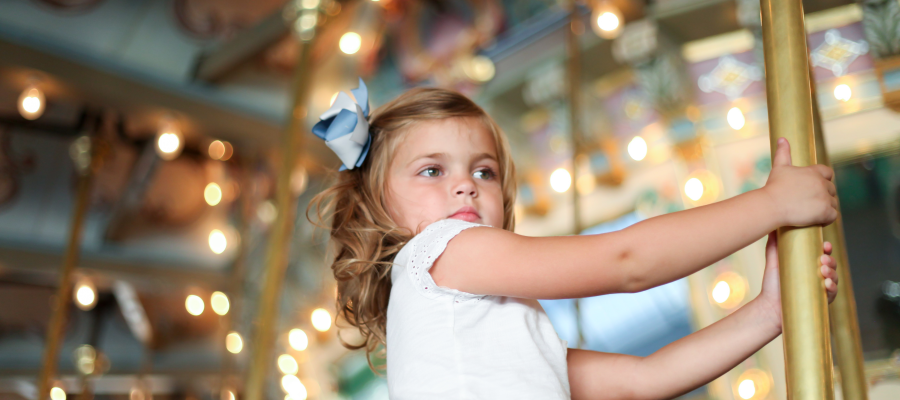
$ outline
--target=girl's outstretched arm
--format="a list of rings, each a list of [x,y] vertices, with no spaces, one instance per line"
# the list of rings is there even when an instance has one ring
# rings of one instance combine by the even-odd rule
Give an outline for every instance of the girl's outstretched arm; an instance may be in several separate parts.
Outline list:
[[[780,141],[768,181],[764,188],[705,206],[648,219],[620,231],[601,235],[534,238],[521,236],[501,229],[480,228],[468,229],[453,239],[430,271],[438,285],[473,293],[532,298],[562,298],[585,297],[618,292],[636,292],[679,279],[715,262],[744,247],[781,226],[802,226],[831,223],[837,216],[835,192],[831,169],[820,165],[805,167],[791,167],[789,146],[786,141]]]
[[[777,251],[773,234],[766,248],[766,265],[762,290],[759,296],[727,317],[699,331],[672,343],[647,357],[639,357],[570,349],[568,355],[568,373],[573,399],[667,399],[689,392],[709,382],[727,372],[782,333],[782,325]],[[827,255],[821,257],[821,273],[830,303],[837,292],[837,278],[835,260]],[[827,242],[823,246],[826,254],[831,253],[831,244]]]

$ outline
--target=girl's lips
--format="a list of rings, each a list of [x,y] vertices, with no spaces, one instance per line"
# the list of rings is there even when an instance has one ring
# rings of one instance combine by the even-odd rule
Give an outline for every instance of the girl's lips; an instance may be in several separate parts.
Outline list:
[[[480,219],[479,215],[473,212],[458,212],[449,217],[451,219],[455,219],[462,220],[470,222],[474,222]]]
[[[476,209],[472,207],[467,206],[462,208],[448,218],[462,220],[470,222],[475,222],[481,218]]]

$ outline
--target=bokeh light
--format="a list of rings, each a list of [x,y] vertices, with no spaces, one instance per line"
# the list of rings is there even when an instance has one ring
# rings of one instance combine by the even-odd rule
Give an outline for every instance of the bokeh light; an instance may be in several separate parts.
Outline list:
[[[233,331],[226,334],[226,348],[230,353],[235,354],[240,353],[243,347],[243,342],[241,337],[239,333]]]
[[[210,182],[206,187],[204,191],[204,198],[208,205],[213,206],[219,204],[222,198],[222,190],[220,186],[216,183]]]
[[[640,136],[635,136],[629,143],[627,147],[628,155],[633,159],[637,161],[643,160],[647,154],[648,148],[646,141]]]
[[[215,291],[211,296],[210,302],[213,310],[216,314],[221,315],[226,315],[230,308],[230,303],[228,297],[223,293],[219,291]]]
[[[684,190],[686,196],[692,200],[696,201],[700,199],[704,192],[704,187],[701,181],[697,178],[691,178],[685,183]]]
[[[75,303],[78,308],[85,311],[91,310],[96,305],[97,297],[96,290],[93,285],[89,280],[85,279],[78,282],[75,287],[74,293]]]
[[[35,87],[29,87],[22,92],[19,98],[18,108],[21,116],[26,119],[30,120],[34,120],[40,117],[43,113],[45,109],[45,98],[43,92],[39,89]]]
[[[726,116],[727,122],[731,128],[735,130],[739,130],[744,127],[746,121],[743,113],[740,108],[736,107],[732,107],[728,112]]]
[[[351,55],[356,53],[360,50],[361,46],[361,36],[354,32],[346,32],[341,38],[339,42],[339,46],[341,51],[347,55]]]
[[[227,246],[227,239],[222,231],[217,229],[213,229],[209,236],[209,245],[211,250],[216,254],[222,254],[226,250]]]
[[[62,388],[58,386],[54,386],[50,391],[50,396],[51,400],[66,400],[66,393]]]
[[[297,373],[299,369],[299,366],[295,358],[288,354],[283,354],[278,357],[277,362],[279,369],[283,374],[292,375]]]
[[[571,175],[567,169],[563,168],[558,168],[551,174],[550,179],[550,184],[552,189],[557,192],[562,193],[566,192],[570,188],[572,181]]]
[[[326,310],[322,308],[318,308],[312,312],[311,319],[314,328],[320,332],[324,332],[329,330],[332,324],[331,314]]]
[[[292,375],[283,375],[281,382],[282,388],[286,394],[290,396],[291,399],[296,400],[304,400],[308,397],[307,391],[305,387],[300,380],[296,376]]]
[[[189,314],[196,316],[201,315],[205,308],[204,301],[198,295],[191,295],[187,296],[185,303],[186,308]]]
[[[852,91],[848,84],[840,84],[835,87],[834,92],[834,97],[839,100],[846,102],[850,100],[852,96]]]
[[[298,351],[304,351],[308,346],[309,342],[307,334],[301,329],[297,328],[293,329],[289,332],[289,343],[291,347]]]

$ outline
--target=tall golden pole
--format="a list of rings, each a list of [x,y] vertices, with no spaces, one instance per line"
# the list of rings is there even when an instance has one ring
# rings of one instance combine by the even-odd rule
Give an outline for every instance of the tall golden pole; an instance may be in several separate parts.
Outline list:
[[[796,228],[785,227],[778,230],[779,253],[788,400],[833,400],[833,369],[828,326],[829,322],[827,300],[819,270],[819,258],[822,253],[822,231],[821,227]],[[771,146],[774,154],[778,138],[784,137],[790,142],[793,165],[808,166],[816,163],[808,54],[802,4],[800,0],[761,0],[761,5]]]
[[[831,331],[834,340],[835,356],[840,374],[843,400],[868,400],[868,387],[864,366],[856,306],[842,223],[842,218],[839,213],[838,219],[833,223],[823,228],[823,238],[833,244],[832,255],[837,263],[839,289],[836,297],[830,306]],[[814,80],[811,80],[811,96],[813,107],[817,163],[831,167],[831,163],[827,153],[816,94]]]
[[[311,69],[311,59],[318,9],[308,9],[302,11],[299,21],[302,26],[305,19],[313,21],[306,30],[299,33],[301,38],[300,53],[295,69],[293,90],[294,98],[289,122],[284,132],[281,153],[281,163],[276,182],[276,201],[277,217],[273,225],[267,252],[266,275],[257,313],[259,320],[255,335],[245,394],[247,400],[262,400],[266,398],[265,393],[266,376],[273,363],[271,355],[275,337],[273,330],[277,324],[278,309],[277,305],[287,264],[286,257],[294,215],[293,210],[294,202],[290,187],[290,177],[296,165],[296,153],[301,148],[305,130],[304,122],[307,114],[307,102],[312,74]]]
[[[93,130],[90,147],[91,159],[86,168],[79,170],[77,162],[76,167],[78,174],[77,189],[64,260],[60,273],[58,288],[55,295],[52,313],[46,334],[45,345],[42,362],[42,367],[38,380],[38,400],[44,400],[48,398],[51,387],[51,381],[55,378],[59,355],[63,339],[69,305],[72,295],[72,275],[79,258],[82,230],[86,213],[89,205],[92,183],[105,149],[101,134],[96,125],[89,125],[88,131]]]

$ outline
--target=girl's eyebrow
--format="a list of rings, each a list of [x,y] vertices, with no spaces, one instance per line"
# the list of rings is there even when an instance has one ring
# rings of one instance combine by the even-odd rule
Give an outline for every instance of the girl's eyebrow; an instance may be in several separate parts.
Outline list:
[[[447,153],[439,152],[437,153],[433,153],[420,156],[415,158],[407,164],[407,167],[412,164],[419,160],[427,158],[440,159],[448,157]],[[493,161],[498,162],[497,157],[490,153],[480,153],[473,157],[473,162],[477,162],[485,159],[489,159]]]
[[[438,153],[433,153],[420,156],[413,158],[407,165],[407,167],[417,161],[421,159],[426,158],[440,159],[445,157],[448,155],[445,153],[440,152]]]

